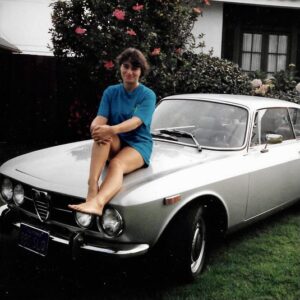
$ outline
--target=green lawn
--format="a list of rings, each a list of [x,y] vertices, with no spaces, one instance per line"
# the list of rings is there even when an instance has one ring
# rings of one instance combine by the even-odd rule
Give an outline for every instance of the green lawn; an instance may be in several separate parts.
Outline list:
[[[57,256],[45,260],[39,257],[25,253],[16,257],[14,252],[9,250],[8,254],[2,255],[0,281],[0,300],[2,294],[13,296],[28,295],[33,299],[131,299],[151,299],[174,300],[178,299],[203,300],[300,300],[300,203],[295,206],[237,233],[227,238],[220,243],[215,243],[210,251],[205,269],[199,278],[192,284],[178,284],[165,275],[154,272],[158,271],[143,260],[123,263],[125,265],[114,268],[108,263],[102,264],[90,259],[82,263],[69,261],[63,253],[57,252]],[[48,288],[55,285],[55,289]]]
[[[252,227],[246,231],[236,234],[226,241],[212,252],[206,269],[199,280],[193,284],[185,287],[179,287],[165,295],[164,299],[175,299],[177,294],[179,298],[198,299],[224,299],[228,300],[241,299],[286,299],[300,300],[300,205]]]
[[[123,286],[123,290],[110,294],[108,298],[121,296],[130,299],[175,299],[240,300],[245,299],[250,300],[300,300],[300,205],[298,204],[278,214],[252,226],[229,237],[222,243],[215,245],[211,250],[205,270],[197,281],[191,284],[177,285],[170,283],[158,283],[158,279],[142,286],[139,290],[136,286],[131,288]]]

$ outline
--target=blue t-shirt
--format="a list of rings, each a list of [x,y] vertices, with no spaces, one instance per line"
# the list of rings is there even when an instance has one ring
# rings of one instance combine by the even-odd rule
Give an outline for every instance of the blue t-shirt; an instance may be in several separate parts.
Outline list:
[[[156,95],[152,90],[141,84],[131,92],[126,91],[123,84],[111,85],[104,91],[97,115],[100,115],[108,119],[108,125],[117,125],[135,116],[139,118],[144,123],[135,130],[125,133],[119,134],[121,141],[137,150],[142,156],[146,165],[149,165],[153,144],[150,129],[153,114],[156,102]]]

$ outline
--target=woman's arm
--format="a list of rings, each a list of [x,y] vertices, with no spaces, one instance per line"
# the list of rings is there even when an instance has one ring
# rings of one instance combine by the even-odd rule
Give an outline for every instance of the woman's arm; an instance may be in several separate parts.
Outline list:
[[[90,129],[91,133],[92,133],[96,126],[106,125],[108,120],[106,120],[108,119],[102,116],[96,116],[92,122],[90,126]]]
[[[113,134],[117,134],[122,133],[129,132],[136,129],[137,128],[142,125],[142,122],[140,118],[134,116],[132,118],[122,122],[122,123],[112,126],[111,127]]]
[[[105,124],[103,125],[95,126],[93,131],[92,134],[92,138],[96,141],[106,140],[110,138],[114,135],[131,131],[139,127],[142,123],[142,121],[137,117],[132,117],[132,118],[122,122],[122,123],[116,125],[110,126]]]

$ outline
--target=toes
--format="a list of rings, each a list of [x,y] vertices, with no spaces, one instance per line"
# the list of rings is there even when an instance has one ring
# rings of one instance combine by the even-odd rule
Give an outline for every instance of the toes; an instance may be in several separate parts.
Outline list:
[[[69,204],[68,207],[73,210],[80,210],[80,205],[73,205]]]

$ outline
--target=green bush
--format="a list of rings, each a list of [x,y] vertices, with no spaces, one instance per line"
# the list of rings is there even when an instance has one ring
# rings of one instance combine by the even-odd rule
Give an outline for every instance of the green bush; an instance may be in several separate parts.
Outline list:
[[[295,70],[296,66],[294,64],[290,64],[286,70],[282,70],[277,72],[271,77],[267,78],[266,74],[259,72],[254,73],[250,75],[250,78],[254,78],[252,81],[252,95],[264,96],[288,101],[298,103],[300,104],[300,85],[297,85],[297,82],[299,82],[299,78],[295,76]],[[259,84],[257,80],[261,81]]]
[[[237,65],[227,60],[221,59],[217,57],[213,57],[212,55],[202,54],[186,53],[185,58],[185,64],[179,71],[179,82],[177,92],[192,93],[200,92],[203,93],[236,94],[249,94],[251,89],[248,76],[241,71],[241,70]]]
[[[213,57],[209,55],[192,53],[194,49],[203,46],[203,43],[197,44],[191,31],[195,21],[202,12],[202,7],[210,2],[206,0],[198,1],[200,6],[196,7],[191,6],[191,1],[175,0],[145,0],[138,3],[134,0],[112,1],[88,0],[83,1],[75,0],[69,1],[56,1],[53,5],[53,14],[52,18],[54,27],[51,31],[52,37],[54,54],[59,57],[76,57],[74,61],[89,73],[91,79],[99,83],[99,88],[103,88],[117,80],[117,69],[114,63],[114,59],[121,51],[130,46],[137,47],[145,53],[151,64],[152,69],[145,82],[156,91],[158,98],[174,93],[185,92],[233,93],[242,93],[247,92],[246,78],[237,67],[230,62]]]
[[[134,0],[70,0],[53,2],[53,13],[52,17],[53,29],[51,30],[54,54],[57,58],[68,61],[70,71],[68,88],[77,92],[83,78],[89,77],[95,85],[96,93],[99,97],[106,86],[116,83],[119,79],[118,72],[114,59],[127,47],[137,47],[147,56],[152,69],[143,82],[155,91],[159,99],[170,94],[203,92],[204,93],[223,93],[246,94],[251,92],[248,79],[237,66],[230,62],[205,54],[195,54],[195,50],[200,49],[204,46],[200,37],[200,42],[196,43],[192,31],[194,23],[202,12],[205,6],[210,4],[208,0],[200,0],[196,2],[185,0],[142,0],[138,1]],[[78,109],[82,117],[81,103],[91,101],[90,110],[95,110],[95,99],[88,99],[74,94],[76,111],[72,110],[72,116],[70,126],[84,126],[76,118]],[[85,104],[84,110],[89,111]],[[196,7],[191,3],[197,3]]]

